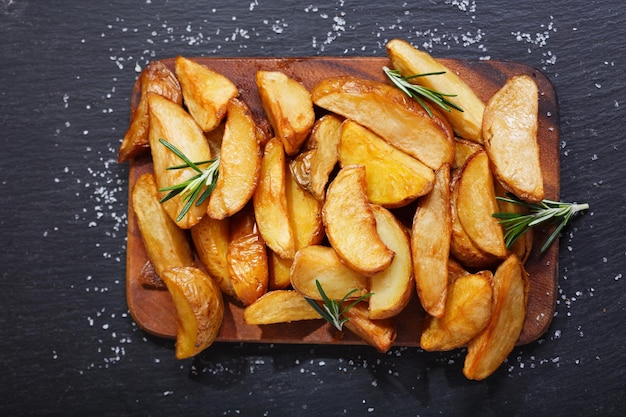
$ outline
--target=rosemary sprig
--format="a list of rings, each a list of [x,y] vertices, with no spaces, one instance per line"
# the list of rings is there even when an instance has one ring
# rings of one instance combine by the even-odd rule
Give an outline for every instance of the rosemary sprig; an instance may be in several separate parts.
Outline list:
[[[359,289],[356,288],[350,291],[340,300],[331,299],[327,296],[320,283],[319,280],[316,280],[316,285],[319,293],[323,300],[322,307],[313,299],[305,297],[305,300],[326,320],[341,332],[345,322],[349,321],[349,318],[341,317],[345,312],[350,309],[363,300],[373,295],[372,292],[365,294],[346,306],[342,308],[343,303],[355,292]]]
[[[429,105],[424,100],[424,98],[437,105],[445,111],[450,112],[454,109],[463,112],[463,109],[457,105],[449,101],[446,97],[456,97],[456,94],[450,94],[442,93],[418,84],[411,83],[410,80],[415,78],[436,75],[440,75],[445,73],[445,71],[417,74],[405,77],[402,76],[399,71],[390,69],[384,65],[383,70],[392,83],[410,97],[414,98],[427,112],[431,117],[433,116]]]
[[[181,194],[185,204],[175,221],[180,221],[185,216],[195,202],[196,206],[201,205],[209,196],[215,187],[219,171],[220,158],[197,162],[193,162],[176,147],[164,139],[159,139],[159,142],[165,146],[184,162],[184,164],[168,167],[167,170],[174,170],[187,168],[191,168],[197,172],[196,175],[179,184],[159,189],[159,192],[170,192],[159,201],[163,203],[179,194]],[[209,164],[205,170],[201,169],[200,166]]]
[[[541,248],[543,254],[556,238],[564,227],[576,213],[588,209],[589,205],[585,203],[583,204],[560,202],[545,199],[538,203],[529,203],[522,200],[510,193],[506,193],[506,197],[496,197],[498,200],[520,205],[528,209],[528,213],[512,213],[502,212],[494,213],[493,217],[500,219],[499,223],[503,226],[505,231],[504,237],[507,248],[511,247],[518,238],[531,228],[543,223],[550,222],[559,223]]]

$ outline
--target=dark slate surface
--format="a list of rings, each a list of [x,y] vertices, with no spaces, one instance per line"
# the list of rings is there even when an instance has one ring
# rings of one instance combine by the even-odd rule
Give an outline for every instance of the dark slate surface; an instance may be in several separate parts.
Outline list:
[[[46,1],[0,0],[0,218],[2,290],[0,294],[0,415],[298,415],[401,416],[461,415],[490,416],[615,416],[624,414],[624,275],[626,271],[624,159],[625,74],[626,56],[623,39],[626,19],[622,3],[616,0],[587,2],[567,0],[521,2],[452,0],[366,2],[190,1]],[[189,56],[273,56],[350,55],[383,56],[386,40],[401,36],[437,56],[453,58],[512,60],[535,66],[547,74],[556,87],[560,106],[562,199],[589,202],[592,208],[565,231],[560,246],[558,307],[551,328],[538,342],[516,349],[499,371],[483,382],[466,381],[462,374],[463,351],[435,354],[399,347],[384,355],[365,347],[235,345],[219,343],[194,360],[175,361],[172,343],[147,336],[134,325],[127,311],[124,288],[127,185],[128,166],[115,164],[117,149],[128,123],[129,95],[137,74],[135,66],[145,67],[148,61],[182,54]]]

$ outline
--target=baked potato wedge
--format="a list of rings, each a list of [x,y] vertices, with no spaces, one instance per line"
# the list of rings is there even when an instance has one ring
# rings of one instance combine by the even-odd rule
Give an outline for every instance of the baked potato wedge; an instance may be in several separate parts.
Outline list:
[[[458,217],[463,228],[479,249],[498,258],[504,258],[507,254],[507,249],[505,245],[502,228],[497,219],[492,216],[498,211],[493,178],[490,168],[489,159],[485,151],[479,151],[469,158],[462,170],[458,185],[456,207]]]
[[[450,168],[449,164],[444,164],[437,172],[432,191],[418,202],[417,208],[413,218],[411,239],[412,265],[415,277],[416,290],[422,306],[427,313],[438,318],[443,315],[448,285],[448,263],[450,255],[450,246],[452,227],[450,199]]]
[[[230,218],[214,219],[208,216],[204,216],[201,221],[190,229],[191,235],[195,250],[200,261],[211,277],[216,281],[222,292],[231,296],[235,295],[228,270],[228,263],[227,256],[230,237]]]
[[[181,86],[185,105],[188,111],[203,131],[211,131],[217,127],[225,116],[227,111],[227,105],[230,99],[237,97],[239,93],[236,85],[223,75],[210,69],[203,65],[182,56],[178,56],[175,61],[175,72]]]
[[[306,320],[321,319],[321,317],[317,311],[313,309],[301,294],[293,290],[274,290],[265,294],[253,303],[245,308],[244,313],[244,319],[247,324],[254,325],[263,325]]]
[[[475,153],[484,149],[483,145],[477,143],[469,140],[459,138],[455,138],[455,155],[453,164],[451,169],[457,169],[462,168],[467,160],[471,156]]]
[[[484,329],[491,318],[493,293],[491,283],[492,275],[491,271],[483,271],[478,273],[465,275],[449,283],[443,316],[438,317],[428,316],[425,320],[422,334],[420,338],[420,346],[427,351],[446,351],[456,349],[464,346]]]
[[[419,160],[435,171],[444,163],[452,163],[454,156],[453,132],[449,124],[435,109],[432,118],[418,102],[405,95],[402,91],[389,85],[374,81],[348,76],[340,76],[323,79],[312,89],[312,99],[315,104],[325,109],[352,120],[369,129],[393,146]]]
[[[519,338],[525,321],[528,295],[528,276],[521,263],[515,254],[511,254],[497,269],[493,278],[493,301],[492,314],[486,327],[474,338],[469,342],[463,370],[464,375],[469,379],[481,380],[492,374],[502,363],[511,352]]]
[[[165,211],[159,200],[156,182],[152,174],[147,173],[140,176],[136,181],[131,194],[132,206],[145,248],[146,253],[157,275],[161,278],[164,271],[173,267],[194,266],[194,255],[185,232],[177,226]]]
[[[377,232],[382,240],[395,254],[391,264],[386,268],[370,277],[370,290],[373,294],[368,298],[369,310],[369,319],[378,320],[393,317],[402,311],[408,304],[413,294],[414,283],[413,278],[413,272],[409,234],[403,224],[395,217],[393,213],[381,206],[371,205],[376,221]]]
[[[395,253],[385,245],[378,233],[376,227],[376,220],[367,197],[366,170],[362,165],[344,166],[328,187],[326,198],[322,211],[326,234],[331,245],[343,261],[351,268],[363,275],[371,275],[388,267],[391,263]]]
[[[208,143],[202,131],[194,120],[181,106],[162,96],[154,93],[148,93],[148,99],[150,119],[149,139],[152,156],[154,174],[158,188],[161,189],[177,185],[195,176],[197,172],[191,168],[169,170],[170,167],[180,165],[182,162],[175,153],[158,141],[162,138],[177,148],[193,162],[210,160],[212,157]],[[206,199],[201,205],[193,203],[182,219],[177,220],[186,203],[183,193],[179,194],[163,203],[165,210],[178,226],[184,229],[188,229],[199,222],[206,213],[208,202]],[[166,192],[160,195],[165,196]]]
[[[236,297],[245,305],[250,305],[268,291],[269,273],[267,249],[256,223],[252,206],[248,205],[231,217],[230,239],[228,247],[227,259],[229,275]]]
[[[227,105],[227,117],[220,149],[220,159],[219,174],[214,189],[211,194],[206,211],[209,216],[216,219],[222,219],[233,215],[243,208],[252,197],[257,186],[261,164],[262,152],[255,125],[249,107],[240,99],[231,99]]]
[[[139,77],[139,100],[136,107],[132,113],[129,127],[126,132],[119,150],[118,157],[118,162],[122,163],[126,161],[149,151],[149,110],[147,97],[148,93],[152,93],[159,94],[169,99],[177,104],[182,105],[183,96],[180,84],[175,75],[166,65],[159,61],[152,61],[148,65],[141,73]]]
[[[392,346],[396,337],[396,329],[393,319],[372,320],[369,316],[367,303],[361,302],[344,312],[343,316],[349,320],[343,324],[347,329],[358,336],[364,341],[375,348],[380,352],[387,352]]]
[[[295,239],[287,205],[286,188],[286,162],[282,142],[277,138],[273,138],[266,144],[262,161],[258,185],[253,196],[254,213],[259,230],[269,248],[283,258],[293,259],[295,252]]]
[[[271,250],[268,250],[268,273],[269,275],[268,290],[280,290],[288,288],[291,284],[290,279],[290,269],[294,259],[283,258]]]
[[[313,245],[300,249],[296,254],[290,270],[291,284],[298,293],[310,299],[322,301],[322,297],[318,290],[316,280],[321,284],[323,290],[330,299],[340,300],[349,292],[356,289],[349,299],[356,299],[368,293],[368,282],[366,277],[354,271],[343,263],[332,247]]]
[[[356,165],[363,165],[366,169],[367,195],[370,202],[389,208],[401,207],[430,192],[435,178],[433,170],[416,159],[390,145],[376,134],[351,120],[347,120],[343,123],[339,151],[339,161],[341,166]]]
[[[289,169],[286,169],[286,179],[285,194],[287,205],[287,213],[293,234],[295,249],[296,251],[304,246],[313,245],[321,243],[325,236],[322,218],[322,202],[316,199],[311,193],[300,187]]]
[[[339,117],[333,114],[326,114],[316,121],[313,127],[310,137],[305,143],[303,151],[296,155],[289,165],[291,171],[298,184],[304,189],[309,191],[320,201],[324,200],[326,187],[329,181],[329,178],[337,163],[338,159],[338,149],[341,136],[341,126],[342,122]]]
[[[177,328],[175,354],[177,359],[183,359],[191,357],[199,353],[211,345],[215,340],[222,324],[224,313],[224,305],[221,291],[212,278],[197,268],[189,267],[177,267],[165,270],[162,277],[172,298],[177,313]]]
[[[490,99],[485,109],[483,124],[483,133],[485,148],[490,159],[494,174],[507,190],[524,200],[532,202],[540,202],[544,197],[543,176],[539,156],[539,147],[537,141],[538,119],[538,88],[534,80],[529,75],[520,75],[509,78],[501,89],[496,92]]]
[[[261,70],[256,72],[256,82],[264,111],[267,116],[276,136],[282,141],[285,151],[289,155],[295,155],[310,133],[315,121],[315,115],[310,93],[302,84],[279,71],[267,71]]]
[[[458,136],[482,144],[482,122],[485,105],[469,86],[457,75],[436,59],[426,52],[418,50],[406,41],[399,39],[391,39],[386,46],[388,55],[394,68],[398,70],[405,77],[418,74],[438,72],[444,71],[444,74],[433,76],[416,78],[415,81],[424,86],[445,94],[454,94],[456,97],[447,97],[448,100],[462,108],[463,112],[454,109],[450,112],[442,112],[443,116],[447,118]]]

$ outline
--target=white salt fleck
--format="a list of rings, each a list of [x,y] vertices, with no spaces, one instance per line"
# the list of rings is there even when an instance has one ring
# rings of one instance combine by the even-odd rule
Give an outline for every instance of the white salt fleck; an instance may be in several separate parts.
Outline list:
[[[163,396],[168,396],[173,394],[175,392],[171,391],[165,391],[163,394]]]

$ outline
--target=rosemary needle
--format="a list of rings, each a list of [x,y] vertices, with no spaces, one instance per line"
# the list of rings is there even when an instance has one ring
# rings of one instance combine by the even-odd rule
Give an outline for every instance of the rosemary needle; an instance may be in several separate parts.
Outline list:
[[[540,224],[551,222],[557,223],[557,225],[544,244],[541,249],[541,253],[544,253],[557,237],[560,232],[575,214],[589,208],[588,204],[569,203],[549,200],[545,199],[538,203],[529,203],[522,200],[512,194],[507,193],[506,197],[495,197],[499,200],[519,205],[527,208],[529,213],[510,213],[502,212],[494,213],[493,217],[500,219],[499,223],[504,227],[504,238],[507,248],[510,248],[517,239],[530,229]]]
[[[176,220],[178,222],[185,216],[195,202],[196,206],[200,206],[209,196],[215,187],[219,171],[220,158],[197,162],[193,162],[176,147],[169,142],[163,139],[159,139],[159,142],[165,146],[184,162],[184,164],[168,167],[167,170],[173,170],[191,168],[197,172],[196,175],[179,184],[159,189],[159,192],[170,192],[160,200],[161,204],[181,193],[181,195],[185,204],[181,210]],[[201,169],[200,166],[209,164],[205,170]]]
[[[446,97],[456,97],[456,94],[448,94],[442,93],[418,84],[411,83],[410,80],[416,78],[434,75],[441,75],[446,71],[419,74],[403,77],[398,70],[392,70],[385,66],[383,68],[384,72],[394,85],[410,97],[414,98],[427,112],[431,117],[433,116],[429,106],[423,99],[427,99],[449,113],[454,109],[463,112],[462,108],[449,101]]]
[[[316,280],[316,285],[319,293],[323,301],[322,307],[313,299],[305,297],[305,300],[327,321],[340,331],[341,331],[345,322],[349,321],[349,318],[341,317],[345,312],[353,307],[361,301],[373,295],[371,292],[364,295],[355,300],[344,308],[342,308],[343,303],[355,292],[359,289],[356,288],[350,291],[340,300],[331,299],[327,296],[320,283],[319,280]]]

